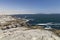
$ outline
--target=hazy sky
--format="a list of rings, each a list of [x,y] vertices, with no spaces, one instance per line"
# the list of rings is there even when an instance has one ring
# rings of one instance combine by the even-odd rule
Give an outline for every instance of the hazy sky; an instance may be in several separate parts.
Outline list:
[[[60,13],[60,0],[0,0],[0,14],[28,14],[41,13],[48,13],[46,14],[51,13]]]

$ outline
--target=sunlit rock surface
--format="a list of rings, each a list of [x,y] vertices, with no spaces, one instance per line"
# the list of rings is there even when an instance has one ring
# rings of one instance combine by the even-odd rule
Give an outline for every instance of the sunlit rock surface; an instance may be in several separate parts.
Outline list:
[[[1,29],[0,32],[1,36],[0,34],[0,40],[60,40],[60,37],[59,37],[52,32],[50,31],[37,29],[33,29],[27,30],[29,28],[21,27],[16,27],[18,28],[14,28],[2,31]]]
[[[10,17],[12,16],[0,16],[0,23],[6,23],[6,21],[10,21],[15,20],[17,19]]]
[[[9,16],[0,16],[0,29],[7,29],[16,27],[27,26],[26,24],[26,20],[24,19],[19,19],[15,17]]]
[[[53,33],[52,31],[44,30],[43,29],[30,29],[31,28],[23,27],[23,25],[22,24],[24,24],[24,26],[27,26],[26,22],[24,20],[22,21],[22,19],[19,20],[15,18],[10,16],[1,16],[1,18],[0,18],[0,28],[2,28],[5,29],[6,26],[6,30],[2,30],[0,29],[0,40],[60,40],[60,37]],[[21,24],[21,23],[23,23]],[[7,28],[9,28],[7,29]],[[16,26],[17,26],[17,27]],[[18,27],[19,26],[19,27]]]

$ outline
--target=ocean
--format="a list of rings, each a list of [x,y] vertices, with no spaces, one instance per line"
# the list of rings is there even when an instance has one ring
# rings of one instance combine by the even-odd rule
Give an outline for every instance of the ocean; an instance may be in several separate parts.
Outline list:
[[[41,23],[50,23],[51,22],[56,23],[60,23],[60,14],[20,14],[16,15],[12,15],[15,16],[18,18],[21,18],[30,19],[29,23],[32,25],[35,25]],[[60,27],[58,28],[56,29],[60,29]]]

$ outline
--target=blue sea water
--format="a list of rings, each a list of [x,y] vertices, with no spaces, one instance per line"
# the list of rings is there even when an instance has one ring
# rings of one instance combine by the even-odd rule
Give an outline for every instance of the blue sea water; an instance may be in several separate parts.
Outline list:
[[[39,23],[47,23],[51,22],[56,23],[60,23],[60,14],[20,14],[16,15],[12,15],[15,16],[18,18],[21,18],[32,19],[28,22],[32,25],[35,25]],[[59,28],[60,30],[60,27]]]

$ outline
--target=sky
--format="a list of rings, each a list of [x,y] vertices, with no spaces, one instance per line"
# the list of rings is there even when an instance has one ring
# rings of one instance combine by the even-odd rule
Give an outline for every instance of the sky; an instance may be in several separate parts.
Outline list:
[[[60,0],[0,0],[0,16],[2,14],[6,15],[4,14],[9,14],[7,15],[12,14],[35,14],[40,13],[47,14],[56,13],[60,13]]]

